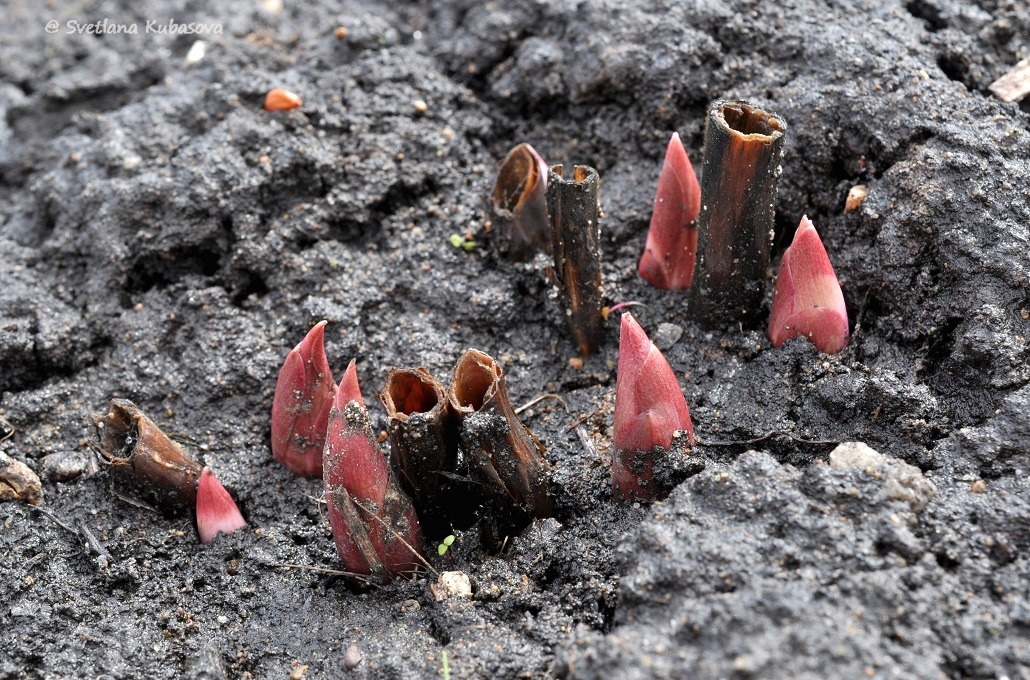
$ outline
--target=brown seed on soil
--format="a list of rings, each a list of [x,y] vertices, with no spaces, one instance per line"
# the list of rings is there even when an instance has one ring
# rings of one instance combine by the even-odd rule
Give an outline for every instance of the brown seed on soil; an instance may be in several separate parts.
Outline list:
[[[264,104],[264,108],[269,111],[281,111],[290,110],[298,108],[302,105],[302,101],[300,97],[292,92],[279,88],[275,88],[267,93]]]

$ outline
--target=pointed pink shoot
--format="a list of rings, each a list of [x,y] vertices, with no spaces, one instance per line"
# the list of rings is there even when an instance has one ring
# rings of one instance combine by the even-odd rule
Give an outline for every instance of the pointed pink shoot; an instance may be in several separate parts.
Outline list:
[[[351,360],[343,376],[337,389],[337,394],[334,401],[337,407],[342,410],[341,404],[343,406],[352,401],[357,401],[362,407],[366,407],[361,393],[356,370],[356,364],[355,360]]]
[[[338,553],[347,570],[354,573],[370,575],[384,583],[394,576],[413,573],[419,566],[418,556],[424,554],[424,543],[419,522],[410,499],[397,487],[384,454],[372,434],[367,412],[361,396],[355,365],[352,360],[341,382],[329,417],[323,455],[323,477],[331,527]]]
[[[673,370],[661,352],[651,341],[630,313],[622,315],[620,337],[614,427],[614,443],[617,448],[628,450],[649,451],[657,446],[663,449],[670,448],[674,431],[685,431],[693,445],[693,428],[687,403]]]
[[[322,456],[326,427],[335,391],[335,387],[324,348],[324,332],[327,321],[322,321],[312,328],[304,339],[289,354],[279,374],[274,397],[272,412],[271,442],[274,458],[297,474],[309,478],[316,478],[322,476]]]
[[[197,488],[196,515],[198,532],[201,544],[209,542],[219,533],[229,534],[245,526],[246,524],[235,502],[210,469],[205,467],[202,471]]]
[[[378,507],[382,504],[390,477],[389,468],[385,457],[377,442],[367,437],[364,431],[347,419],[347,405],[355,403],[367,417],[367,412],[360,395],[355,368],[352,381],[345,378],[337,392],[328,425],[324,449],[325,483],[345,487],[352,496],[369,501]],[[354,366],[353,362],[348,368],[349,373]]]
[[[646,245],[638,267],[638,274],[654,287],[662,289],[683,290],[690,288],[694,272],[697,241],[697,228],[693,224],[700,212],[700,188],[697,178],[678,133],[674,133],[667,148],[658,184]]]
[[[618,499],[650,499],[654,497],[652,483],[655,449],[666,451],[671,447],[674,432],[684,431],[691,446],[694,442],[692,421],[686,401],[675,374],[668,362],[631,315],[627,313],[622,316],[617,379],[614,423],[613,490]]]
[[[812,222],[805,216],[801,221],[791,244],[784,253],[776,282],[769,323],[768,335],[775,348],[792,338],[801,334],[826,354],[834,354],[844,349],[849,337],[849,324],[844,298],[838,281],[823,244]]]

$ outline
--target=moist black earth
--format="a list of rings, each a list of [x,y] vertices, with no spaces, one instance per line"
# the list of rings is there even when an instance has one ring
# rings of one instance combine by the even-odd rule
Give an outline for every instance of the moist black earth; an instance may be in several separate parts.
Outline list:
[[[1030,678],[1030,104],[999,102],[987,86],[1030,52],[1030,4],[1024,0],[734,1],[667,3],[642,0],[230,1],[8,1],[0,26],[0,449],[43,476],[44,511],[14,501],[0,504],[0,677],[444,677],[444,652],[451,678],[966,678]],[[521,414],[552,462],[557,518],[536,522],[492,556],[465,530],[433,567],[468,573],[473,595],[435,601],[432,574],[357,593],[341,577],[317,483],[292,476],[269,453],[269,414],[277,372],[287,352],[320,319],[328,319],[327,350],[337,376],[354,357],[375,428],[385,430],[385,416],[374,396],[392,366],[424,366],[444,381],[463,350],[475,346],[502,361],[515,405],[555,392]],[[721,98],[746,98],[781,115],[789,125],[776,223],[774,265],[804,213],[820,230],[846,297],[854,337],[843,353],[829,358],[800,338],[773,350],[760,327],[701,328],[690,319],[684,294],[651,289],[636,274],[663,149],[677,130],[698,169],[706,107]],[[633,313],[664,348],[690,403],[699,444],[674,456],[669,497],[644,508],[613,503],[609,479],[618,322],[608,319],[602,349],[579,367],[542,262],[514,266],[492,255],[483,210],[498,159],[520,140],[532,143],[550,163],[592,165],[602,176],[604,282],[608,303],[640,301]],[[115,397],[132,399],[217,474],[238,500],[248,528],[199,546],[189,514],[155,513],[95,462],[91,421]],[[830,452],[848,440],[918,467],[937,490],[923,509],[888,492],[889,468],[832,466]],[[293,112],[265,112],[262,97],[275,86],[296,92],[304,104]],[[147,21],[221,26],[219,35],[146,33]],[[138,35],[67,31],[103,21],[138,26]],[[859,183],[869,188],[861,208],[845,213],[845,196]],[[362,660],[348,672],[343,659],[353,644]],[[471,249],[453,247],[452,234],[477,240]]]

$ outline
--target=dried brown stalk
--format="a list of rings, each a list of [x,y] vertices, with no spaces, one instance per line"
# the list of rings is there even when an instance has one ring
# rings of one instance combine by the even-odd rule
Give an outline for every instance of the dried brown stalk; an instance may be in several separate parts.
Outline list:
[[[93,420],[100,440],[100,454],[116,473],[139,484],[161,504],[168,508],[194,507],[196,502],[197,485],[202,469],[181,447],[162,432],[159,427],[133,403],[123,399],[114,399],[107,413]]]
[[[600,344],[603,300],[600,245],[600,226],[599,177],[596,170],[587,166],[574,166],[571,181],[563,178],[563,165],[554,165],[549,173],[547,187],[547,200],[552,232],[552,248],[554,263],[553,276],[560,292],[562,308],[572,335],[584,358],[594,352]]]
[[[776,198],[786,129],[786,123],[778,116],[741,100],[716,102],[709,111],[705,133],[697,264],[691,295],[691,310],[695,317],[713,324],[740,321],[757,321],[763,300],[772,240]]]

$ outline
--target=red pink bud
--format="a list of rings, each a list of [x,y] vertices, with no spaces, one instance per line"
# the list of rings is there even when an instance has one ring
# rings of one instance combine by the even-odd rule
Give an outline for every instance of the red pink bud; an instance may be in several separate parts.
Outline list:
[[[421,528],[410,498],[398,487],[383,453],[373,435],[367,412],[360,398],[355,367],[352,361],[337,393],[329,418],[324,450],[323,473],[330,523],[339,555],[347,570],[353,573],[371,576],[373,582],[386,583],[394,577],[414,573],[424,558],[424,544]]]
[[[622,316],[615,405],[612,476],[613,492],[617,500],[652,500],[657,495],[653,480],[655,460],[670,449],[675,431],[685,431],[690,445],[694,443],[692,422],[686,401],[675,374],[666,359],[631,315],[627,313]]]
[[[356,362],[352,360],[345,371],[337,390],[335,401],[344,405],[352,401],[357,401],[362,407],[366,407],[360,391],[356,369]]]
[[[201,473],[196,492],[196,515],[198,532],[201,544],[209,542],[219,533],[229,534],[245,526],[246,524],[235,502],[210,469],[205,466]]]
[[[784,253],[776,282],[769,323],[768,335],[775,348],[792,338],[801,334],[826,354],[834,354],[842,350],[849,339],[849,326],[844,297],[824,246],[812,222],[805,216],[801,221],[791,244]]]
[[[645,250],[638,266],[638,274],[657,289],[688,290],[692,284],[697,243],[697,229],[694,223],[700,213],[700,187],[695,173],[678,134],[674,132],[667,148],[657,188]]]
[[[322,321],[312,328],[304,339],[289,354],[279,374],[273,402],[271,437],[273,457],[297,474],[309,478],[322,477],[322,457],[326,428],[335,391],[335,387],[324,348],[324,333],[326,322]]]

